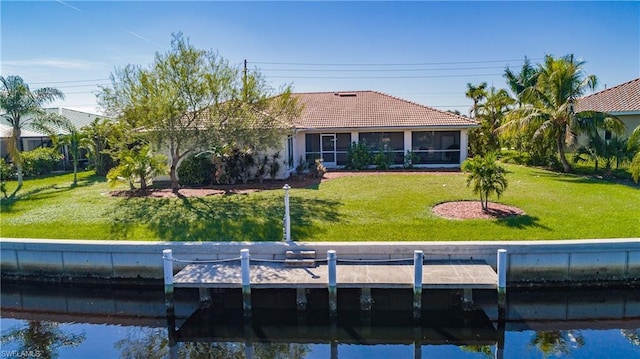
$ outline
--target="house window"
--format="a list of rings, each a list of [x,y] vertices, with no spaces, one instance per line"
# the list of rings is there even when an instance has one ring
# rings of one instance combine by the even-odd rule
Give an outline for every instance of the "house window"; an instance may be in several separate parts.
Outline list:
[[[361,132],[359,135],[359,141],[366,144],[374,155],[384,150],[393,154],[393,163],[395,164],[402,165],[404,161],[404,132]]]
[[[459,164],[460,160],[460,131],[412,131],[412,151],[419,156],[418,164]]]
[[[294,166],[294,141],[293,136],[288,136],[287,139],[287,167],[288,169],[292,169]]]
[[[314,163],[316,159],[323,159],[325,165],[334,166],[332,165],[343,166],[347,164],[347,154],[349,150],[351,142],[351,133],[325,133],[321,134],[305,134],[305,161],[308,163]]]
[[[321,159],[320,144],[320,134],[305,134],[305,159],[306,163],[314,163],[316,159]]]

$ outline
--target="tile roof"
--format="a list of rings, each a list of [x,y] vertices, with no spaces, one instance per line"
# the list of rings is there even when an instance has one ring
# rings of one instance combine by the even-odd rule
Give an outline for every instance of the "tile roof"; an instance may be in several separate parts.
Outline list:
[[[579,99],[576,107],[577,111],[593,110],[603,112],[633,112],[640,111],[640,77],[628,82],[615,86]]]
[[[300,117],[294,121],[297,128],[315,128],[319,129],[340,128],[384,128],[407,127],[476,127],[477,123],[471,119],[448,112],[439,110],[375,91],[350,91],[348,92],[330,92],[298,93],[294,94],[304,106]]]

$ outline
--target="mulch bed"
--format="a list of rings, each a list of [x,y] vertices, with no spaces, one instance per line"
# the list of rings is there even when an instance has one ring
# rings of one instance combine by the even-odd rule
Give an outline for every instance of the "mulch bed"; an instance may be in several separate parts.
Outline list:
[[[480,201],[454,201],[452,202],[445,202],[434,206],[432,210],[434,214],[444,218],[460,220],[465,219],[500,219],[517,216],[525,215],[525,212],[518,208],[497,203],[489,202],[487,211],[483,211],[481,207]]]

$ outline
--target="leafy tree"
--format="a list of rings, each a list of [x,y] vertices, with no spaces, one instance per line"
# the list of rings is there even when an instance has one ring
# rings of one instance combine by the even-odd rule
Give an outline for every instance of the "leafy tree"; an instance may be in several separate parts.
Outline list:
[[[470,83],[467,83],[467,90],[465,96],[473,101],[473,105],[470,111],[470,117],[475,118],[477,117],[477,113],[479,106],[480,102],[486,97],[486,91],[487,83],[483,82],[476,86]]]
[[[174,34],[171,43],[171,49],[165,54],[156,53],[154,62],[146,69],[131,65],[117,70],[111,77],[111,87],[104,87],[98,97],[101,105],[110,114],[128,123],[132,129],[141,129],[151,142],[169,150],[170,159],[170,176],[174,193],[180,187],[176,173],[178,163],[184,157],[203,148],[210,148],[234,142],[242,147],[251,145],[256,148],[274,144],[276,135],[281,133],[283,128],[288,128],[291,115],[296,113],[297,107],[288,87],[278,93],[268,87],[263,77],[256,71],[240,71],[214,52],[196,49],[180,34]]]
[[[497,162],[495,153],[489,153],[485,157],[475,156],[470,159],[465,160],[462,165],[462,169],[470,174],[467,177],[467,187],[473,185],[472,189],[474,194],[479,194],[482,210],[487,212],[488,208],[488,199],[489,195],[494,194],[499,198],[507,187],[506,170],[501,166]]]
[[[120,164],[116,167],[112,168],[106,176],[110,185],[114,185],[119,182],[128,182],[131,190],[135,189],[134,182],[140,181],[140,191],[146,191],[148,183],[156,176],[166,172],[166,158],[162,155],[153,154],[149,145],[144,145],[139,148],[120,152]]]
[[[535,86],[529,87],[522,92],[522,98],[524,105],[510,112],[507,123],[501,129],[521,130],[529,128],[535,128],[534,136],[545,136],[553,139],[564,171],[571,172],[572,168],[567,159],[564,146],[575,144],[577,136],[587,123],[599,123],[603,119],[612,117],[604,113],[592,111],[574,113],[574,103],[589,89],[595,89],[597,82],[596,76],[585,74],[583,68],[584,62],[575,60],[572,55],[557,58],[547,55],[543,64],[539,65],[538,76]],[[584,125],[579,125],[580,121]]]
[[[0,81],[2,85],[0,89],[0,108],[6,112],[1,115],[12,127],[12,133],[8,143],[8,151],[17,169],[18,190],[23,186],[23,167],[21,154],[23,150],[21,138],[21,131],[28,124],[48,121],[43,106],[58,99],[63,99],[64,95],[60,90],[50,87],[41,88],[32,91],[20,76],[0,76]]]

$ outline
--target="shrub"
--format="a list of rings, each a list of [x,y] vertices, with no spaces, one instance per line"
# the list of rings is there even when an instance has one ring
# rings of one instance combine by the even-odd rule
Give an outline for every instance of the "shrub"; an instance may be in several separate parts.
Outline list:
[[[352,142],[347,154],[347,163],[346,168],[352,170],[361,170],[367,168],[371,164],[372,160],[372,155],[368,147],[364,141],[362,142]]]
[[[378,169],[385,170],[390,168],[390,167],[393,163],[393,154],[390,150],[388,146],[386,146],[386,145],[382,147],[381,151],[377,153],[374,157],[374,161],[373,161],[377,168]]]
[[[327,171],[326,167],[323,164],[323,163],[322,159],[316,159],[315,162],[314,167],[313,165],[310,169],[310,175],[314,178],[322,178]]]
[[[4,160],[0,159],[0,191],[3,195],[4,198],[7,198],[7,194],[6,181],[9,179],[13,178],[15,175],[15,170],[12,165],[8,164]]]
[[[58,152],[55,148],[46,147],[42,147],[30,151],[22,152],[23,170],[24,176],[32,176],[46,174],[53,171],[57,168],[59,161],[63,160],[63,155]]]
[[[12,164],[10,164],[0,159],[0,181],[5,181],[11,179],[13,179],[16,173],[15,174],[15,169]]]
[[[412,151],[407,151],[404,156],[404,160],[403,167],[406,169],[410,169],[414,168],[414,164],[418,162],[420,160],[420,156],[414,152]]]
[[[191,185],[205,185],[210,183],[213,167],[211,160],[207,155],[190,155],[183,160],[178,168],[177,172],[180,184],[188,186]]]

